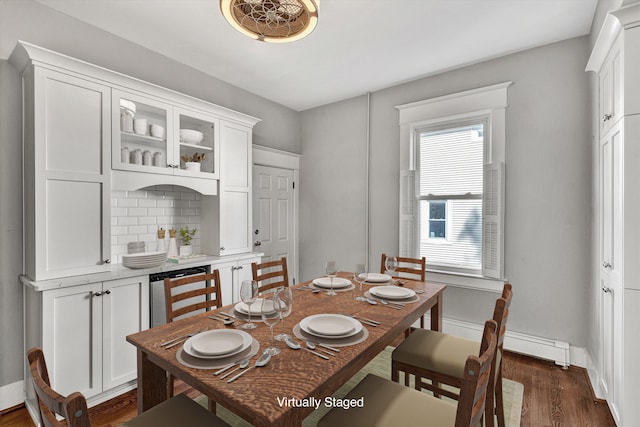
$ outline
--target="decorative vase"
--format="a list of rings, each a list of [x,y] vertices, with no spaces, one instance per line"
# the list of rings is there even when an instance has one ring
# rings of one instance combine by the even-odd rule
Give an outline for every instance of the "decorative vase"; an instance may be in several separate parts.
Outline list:
[[[201,164],[198,162],[185,162],[185,166],[188,171],[200,172],[201,168]]]
[[[170,238],[169,242],[168,257],[174,257],[178,256],[178,249],[176,239],[176,230],[172,228],[169,232]]]
[[[180,245],[179,252],[180,256],[188,256],[192,255],[192,246],[190,245],[182,245],[181,247]]]

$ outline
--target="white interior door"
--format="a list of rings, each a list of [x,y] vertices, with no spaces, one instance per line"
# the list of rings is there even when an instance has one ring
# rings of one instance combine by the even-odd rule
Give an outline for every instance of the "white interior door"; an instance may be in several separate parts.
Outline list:
[[[290,280],[295,279],[292,274],[295,270],[294,212],[294,175],[293,170],[259,165],[254,165],[253,174],[253,204],[254,250],[265,253],[261,262],[265,262],[283,257],[287,258]]]

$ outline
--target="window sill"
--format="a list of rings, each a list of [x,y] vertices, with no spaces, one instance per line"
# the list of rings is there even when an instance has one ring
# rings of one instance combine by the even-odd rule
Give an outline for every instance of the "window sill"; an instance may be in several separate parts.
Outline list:
[[[454,272],[447,272],[439,270],[431,270],[427,269],[427,281],[432,281],[442,283],[456,287],[496,293],[501,293],[503,289],[503,285],[507,280],[503,280],[488,278],[478,275],[469,274]]]

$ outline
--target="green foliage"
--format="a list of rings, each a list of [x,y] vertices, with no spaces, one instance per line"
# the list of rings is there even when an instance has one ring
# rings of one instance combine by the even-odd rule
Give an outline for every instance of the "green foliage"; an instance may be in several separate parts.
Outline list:
[[[195,227],[193,230],[190,230],[188,226],[186,228],[182,228],[180,229],[180,233],[182,241],[185,246],[191,244],[191,241],[197,230]]]

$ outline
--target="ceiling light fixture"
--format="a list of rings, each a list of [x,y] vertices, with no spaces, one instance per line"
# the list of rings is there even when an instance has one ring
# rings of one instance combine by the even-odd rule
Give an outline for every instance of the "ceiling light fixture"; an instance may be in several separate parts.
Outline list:
[[[220,0],[220,8],[224,17],[235,29],[249,37],[261,41],[278,43],[296,41],[311,33],[317,24],[319,0]]]

